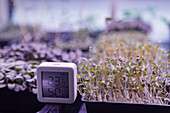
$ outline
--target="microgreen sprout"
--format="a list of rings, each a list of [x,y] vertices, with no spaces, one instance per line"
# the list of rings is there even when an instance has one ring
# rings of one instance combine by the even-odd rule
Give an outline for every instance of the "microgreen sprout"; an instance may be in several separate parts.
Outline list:
[[[27,89],[35,94],[37,93],[37,86],[36,82],[37,78],[35,75],[36,75],[36,69],[39,64],[43,62],[72,62],[77,63],[77,58],[81,56],[82,54],[81,50],[77,50],[68,52],[61,50],[61,49],[54,46],[49,46],[45,43],[41,43],[29,42],[31,43],[26,43],[14,44],[11,46],[7,46],[3,48],[0,49],[0,88],[4,88],[6,87],[11,90],[13,90],[16,92],[23,91]]]
[[[79,64],[79,68],[80,74],[78,74],[78,80],[79,78],[78,87],[79,91],[81,95],[83,95],[85,100],[109,101],[131,102],[138,103],[147,103],[164,104],[168,104],[169,101],[170,103],[170,99],[169,97],[170,95],[166,89],[166,86],[170,85],[170,80],[169,75],[166,75],[166,73],[170,74],[170,72],[163,70],[163,66],[159,66],[159,72],[158,69],[154,63],[147,62],[147,64],[142,63],[144,64],[140,65],[137,61],[136,63],[136,59],[132,59],[133,64],[128,62],[130,61],[126,60],[123,60],[124,64],[123,63],[122,65],[120,60],[116,58],[107,58],[104,62],[96,63],[95,64],[93,60],[84,58],[84,60]],[[151,65],[147,68],[146,65]]]
[[[120,34],[116,34],[116,36],[112,34],[107,35],[102,38],[94,48],[92,58],[88,59],[84,58],[81,59],[78,66],[80,73],[78,76],[78,90],[85,100],[107,101],[120,102],[140,103],[161,104],[168,104],[170,101],[170,92],[168,88],[170,87],[170,69],[167,58],[168,56],[167,51],[159,47],[159,42],[155,47],[144,34],[131,34],[127,35],[126,32],[124,35]]]

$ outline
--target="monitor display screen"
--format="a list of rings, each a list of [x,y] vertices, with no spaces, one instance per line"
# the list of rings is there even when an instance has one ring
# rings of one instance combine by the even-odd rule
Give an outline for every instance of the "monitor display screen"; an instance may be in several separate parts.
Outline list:
[[[42,96],[44,97],[59,98],[69,98],[69,77],[68,79],[69,73],[67,72],[42,72]]]

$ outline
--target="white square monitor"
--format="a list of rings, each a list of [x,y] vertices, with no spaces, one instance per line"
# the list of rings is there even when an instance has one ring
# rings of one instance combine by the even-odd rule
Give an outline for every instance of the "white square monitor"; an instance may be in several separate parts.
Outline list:
[[[37,97],[40,102],[53,103],[64,103],[69,104],[74,103],[75,100],[77,95],[77,68],[76,64],[72,63],[68,63],[50,62],[44,62],[39,65],[37,69],[37,86],[38,90]]]

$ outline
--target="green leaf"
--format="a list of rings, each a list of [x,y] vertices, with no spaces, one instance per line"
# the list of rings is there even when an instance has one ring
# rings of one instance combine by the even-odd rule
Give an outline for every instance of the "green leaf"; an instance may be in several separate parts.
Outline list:
[[[157,64],[153,62],[152,64],[156,67],[158,67],[155,65]]]
[[[90,72],[95,72],[94,69],[91,69]]]
[[[29,75],[29,72],[27,71],[24,73]]]
[[[77,78],[79,79],[80,78],[80,74],[77,74]]]
[[[97,95],[97,91],[94,91],[95,95]]]
[[[83,74],[82,73],[81,78],[86,75],[87,74]]]
[[[129,76],[131,73],[131,71],[128,71]]]
[[[106,18],[105,20],[106,24],[113,19],[111,18]]]
[[[151,77],[155,82],[155,79],[152,75]]]
[[[144,88],[142,86],[138,86],[140,87],[138,88],[142,90]]]
[[[89,67],[90,65],[88,62],[87,66]]]
[[[109,76],[105,78],[105,82],[109,77]]]
[[[166,98],[166,95],[162,94],[163,97]]]
[[[102,81],[100,81],[99,84],[102,84]]]
[[[170,75],[165,76],[168,78],[170,77]]]
[[[130,94],[130,98],[132,98],[132,94]]]
[[[16,71],[20,71],[22,69],[20,68],[15,68]]]
[[[31,76],[32,77],[34,77],[34,72],[30,72],[26,71],[25,74],[27,74]]]
[[[146,70],[144,68],[143,72],[146,73]]]
[[[31,68],[38,68],[35,66],[31,66]]]
[[[91,77],[90,76],[91,80],[95,80],[93,79],[95,78]]]
[[[100,72],[103,70],[99,69],[96,71]]]
[[[106,18],[106,21],[111,20],[113,19],[111,18]]]
[[[137,87],[137,83],[135,83],[135,87]]]

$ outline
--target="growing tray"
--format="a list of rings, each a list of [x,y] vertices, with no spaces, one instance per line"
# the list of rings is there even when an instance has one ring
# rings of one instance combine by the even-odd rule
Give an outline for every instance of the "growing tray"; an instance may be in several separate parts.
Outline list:
[[[103,102],[93,101],[89,101],[82,99],[82,100],[86,105],[86,107],[87,113],[139,113],[137,112],[144,113],[170,113],[170,105],[166,105],[150,104],[143,104],[133,103],[117,102]]]
[[[13,92],[15,91],[10,90],[7,88],[3,88],[1,89],[0,90],[0,112],[4,112],[17,113],[33,113],[37,112],[42,109],[45,105],[44,103],[40,103],[37,99],[37,95],[36,95],[32,93],[27,90],[18,92]]]

